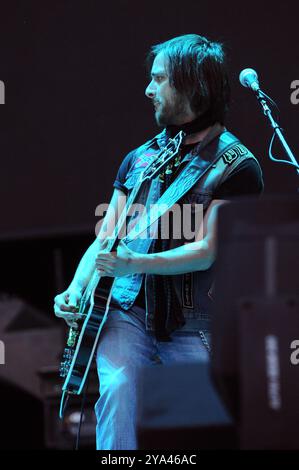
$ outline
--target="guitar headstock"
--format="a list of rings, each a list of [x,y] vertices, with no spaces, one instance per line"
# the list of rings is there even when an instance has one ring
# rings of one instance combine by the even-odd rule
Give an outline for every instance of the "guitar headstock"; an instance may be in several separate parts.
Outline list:
[[[154,177],[159,175],[166,165],[168,165],[171,160],[176,156],[179,150],[181,144],[186,134],[181,130],[175,137],[169,140],[167,146],[163,150],[156,158],[142,173],[140,177],[139,183],[143,183],[146,180],[152,179]]]

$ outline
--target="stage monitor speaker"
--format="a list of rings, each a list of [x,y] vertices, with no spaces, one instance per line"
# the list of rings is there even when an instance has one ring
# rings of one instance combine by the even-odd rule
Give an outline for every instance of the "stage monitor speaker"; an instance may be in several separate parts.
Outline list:
[[[216,392],[210,378],[208,363],[189,363],[173,365],[158,365],[154,367],[142,367],[138,390],[138,410],[137,425],[138,449],[162,449],[166,450],[179,449],[193,450],[210,449],[237,448],[237,441],[235,429],[231,420]]]
[[[299,278],[299,197],[268,197],[260,199],[254,198],[236,201],[225,205],[219,209],[217,237],[218,241],[215,283],[215,299],[212,317],[212,374],[221,396],[240,428],[240,440],[243,448],[276,449],[299,449],[296,423],[299,419],[298,397],[299,393],[299,367],[291,363],[292,344],[299,339],[299,310],[298,306]]]
[[[299,450],[298,428],[299,416],[298,398],[299,394],[299,361],[292,360],[292,353],[295,358],[295,354],[291,344],[297,344],[299,357],[299,298],[289,298],[283,299],[274,297],[269,299],[263,298],[257,298],[243,299],[238,306],[239,318],[239,404],[239,418],[240,444],[242,449]]]

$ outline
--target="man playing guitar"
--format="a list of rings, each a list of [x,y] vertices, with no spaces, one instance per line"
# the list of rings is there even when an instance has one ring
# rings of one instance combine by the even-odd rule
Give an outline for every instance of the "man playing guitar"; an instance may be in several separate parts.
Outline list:
[[[156,123],[164,130],[148,142],[129,153],[121,164],[114,185],[114,192],[98,236],[85,253],[67,290],[55,297],[55,315],[64,319],[74,331],[79,327],[82,313],[77,308],[95,271],[100,278],[113,280],[106,317],[97,342],[96,358],[100,384],[100,396],[95,407],[97,419],[97,449],[106,450],[136,449],[136,386],[139,368],[143,366],[195,361],[208,361],[210,346],[209,338],[211,290],[216,247],[216,222],[217,208],[227,200],[237,195],[261,193],[263,186],[261,168],[252,153],[224,127],[229,100],[229,87],[222,45],[195,34],[187,34],[152,47],[148,57],[151,68],[151,81],[144,92],[154,105]],[[193,222],[199,207],[203,209],[203,220],[198,224],[193,239],[186,239],[182,224],[177,231],[177,218],[164,237],[161,228],[161,217],[151,235],[127,238],[107,250],[107,241],[115,229],[115,214],[121,214],[129,197],[147,168],[181,130],[184,137],[175,148],[174,157],[155,177],[142,183],[135,202],[149,210],[165,195],[166,205],[187,211]],[[138,228],[135,217],[131,214],[128,226]]]

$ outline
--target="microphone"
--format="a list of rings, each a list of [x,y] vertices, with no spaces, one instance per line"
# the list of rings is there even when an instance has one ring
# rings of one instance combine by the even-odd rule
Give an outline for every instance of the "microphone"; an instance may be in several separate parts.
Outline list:
[[[242,86],[250,88],[252,91],[256,92],[260,89],[259,85],[258,76],[256,71],[250,68],[245,68],[247,69],[242,70],[239,76],[239,79]]]

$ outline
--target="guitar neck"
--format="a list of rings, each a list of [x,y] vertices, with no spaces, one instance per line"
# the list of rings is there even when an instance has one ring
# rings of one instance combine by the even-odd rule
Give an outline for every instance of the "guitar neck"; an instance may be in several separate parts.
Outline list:
[[[159,173],[173,158],[177,153],[185,134],[181,130],[174,138],[170,140],[166,147],[160,151],[156,157],[142,173],[138,182],[131,192],[129,196],[113,231],[112,235],[107,238],[107,244],[105,248],[105,252],[110,252],[116,249],[120,238],[119,236],[126,228],[127,217],[132,206],[135,202],[139,191],[144,181],[150,179],[159,174]],[[89,296],[96,288],[101,278],[96,269],[94,269],[92,276],[87,286],[83,297]]]
[[[105,252],[109,252],[113,251],[117,247],[119,240],[119,235],[125,227],[126,223],[127,217],[132,206],[135,201],[142,184],[141,180],[134,188],[126,202],[126,204],[116,224],[111,236],[109,236],[107,244],[105,248]],[[97,286],[101,278],[96,269],[94,269],[90,280],[85,290],[82,300],[90,296]]]

